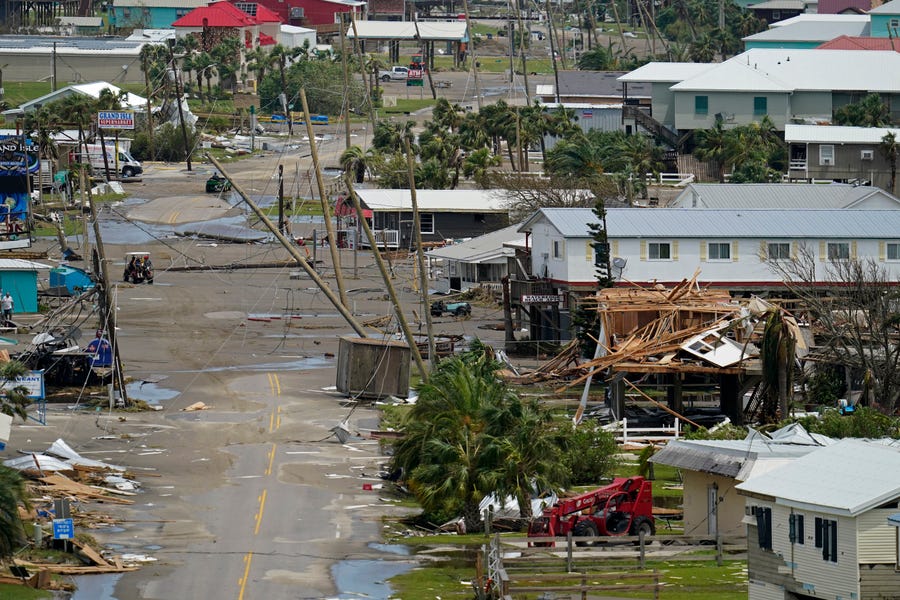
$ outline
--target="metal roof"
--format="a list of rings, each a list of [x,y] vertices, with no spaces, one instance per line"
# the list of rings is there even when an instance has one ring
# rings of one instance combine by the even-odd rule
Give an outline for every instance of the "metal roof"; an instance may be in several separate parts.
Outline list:
[[[672,91],[751,91],[757,84],[760,91],[859,91],[900,93],[900,79],[884,77],[884,73],[900,71],[900,53],[889,51],[798,49],[758,49],[749,50],[671,87]],[[752,76],[753,85],[747,84]]]
[[[884,136],[889,133],[893,133],[900,140],[900,129],[871,127],[831,126],[827,126],[792,124],[785,124],[785,141],[803,143],[831,143],[840,144],[845,143],[880,144]]]
[[[108,89],[116,95],[125,91],[110,83],[101,81],[82,84],[75,84],[61,88],[55,91],[24,103],[15,108],[3,112],[3,114],[19,114],[25,112],[36,106],[57,101],[74,94],[79,94],[98,99],[102,90]],[[146,110],[147,99],[128,92],[122,107],[133,110]]]
[[[802,11],[805,7],[807,3],[805,0],[768,0],[768,1],[752,4],[747,7],[750,10],[798,10]]]
[[[801,425],[795,423],[773,432],[770,437],[752,430],[743,440],[677,440],[669,443],[651,458],[651,462],[672,466],[677,468],[705,472],[746,481],[748,475],[767,471],[822,447],[834,443],[832,439],[821,435],[808,433]]]
[[[141,49],[145,42],[128,40],[121,38],[53,36],[36,36],[2,35],[0,39],[0,53],[31,54],[45,54],[49,55],[53,52],[55,43],[57,54],[94,54],[100,52],[113,53],[119,55],[139,55]]]
[[[896,204],[900,210],[900,199],[879,188],[870,186],[855,186],[848,184],[695,184],[688,185],[668,206],[675,208],[744,209],[839,209],[856,207],[863,201],[874,196],[880,196]]]
[[[174,29],[134,29],[131,35],[125,39],[129,41],[136,41],[146,43],[162,43],[169,39],[174,40],[176,39],[176,33]]]
[[[463,212],[486,213],[505,213],[509,211],[506,198],[495,190],[427,190],[417,190],[417,202],[419,210],[426,212]],[[409,189],[356,189],[355,191],[366,207],[374,211],[412,211],[411,198]]]
[[[208,5],[211,0],[113,0],[113,7],[120,7],[173,8],[195,8]]]
[[[900,233],[900,210],[852,210],[834,209],[776,210],[680,208],[609,208],[606,215],[608,232],[611,238],[661,238],[802,239],[896,239]],[[546,219],[566,238],[589,238],[592,234],[587,225],[597,220],[592,210],[585,208],[545,208],[536,212],[520,227],[520,231],[529,231],[537,220]]]
[[[869,14],[900,15],[900,0],[894,0],[883,4],[868,11]]]
[[[858,50],[887,50],[900,51],[900,42],[891,38],[860,37],[856,36],[842,35],[821,44],[817,49]]]
[[[519,239],[521,235],[517,230],[521,224],[517,224],[493,232],[454,244],[426,252],[430,257],[447,259],[475,263],[481,263],[503,258],[508,255],[514,255],[514,249],[504,247],[505,243]]]
[[[807,21],[773,28],[742,38],[743,41],[785,42],[790,41],[805,41],[826,42],[841,36],[862,36],[867,35],[869,28],[869,23],[856,21],[811,22]]]
[[[645,82],[649,83],[660,82],[679,82],[704,72],[716,66],[715,64],[707,63],[661,62],[651,62],[636,69],[618,78],[621,82]]]
[[[102,18],[98,17],[76,16],[62,16],[58,18],[60,25],[67,25],[83,27],[98,27],[102,26]]]
[[[612,97],[623,98],[624,86],[620,79],[627,72],[619,71],[596,71],[562,70],[558,72],[560,95],[569,95],[593,97]],[[628,97],[651,97],[650,85],[645,82],[636,82],[628,84]],[[542,92],[549,95],[554,94],[555,84],[546,84],[549,91]]]
[[[845,439],[799,458],[790,464],[767,473],[756,476],[738,485],[737,489],[742,493],[772,497],[777,504],[832,514],[855,516],[900,497],[900,478],[892,476],[900,471],[900,450],[894,447],[855,439]]]
[[[51,266],[29,260],[21,259],[0,259],[0,271],[32,271],[48,269],[48,270],[52,268]]]
[[[775,22],[769,25],[770,28],[787,26],[800,22],[817,22],[821,23],[842,21],[845,22],[859,22],[870,23],[869,15],[849,14],[830,14],[808,13],[804,13],[790,18]]]
[[[467,41],[466,23],[457,21],[447,22],[418,22],[418,36],[415,22],[405,21],[356,21],[356,29],[360,39],[409,39]],[[346,34],[350,39],[354,38],[354,30],[351,26]]]

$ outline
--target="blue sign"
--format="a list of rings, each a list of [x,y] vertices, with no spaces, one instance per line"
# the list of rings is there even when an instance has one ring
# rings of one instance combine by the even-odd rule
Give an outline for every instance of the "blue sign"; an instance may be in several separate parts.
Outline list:
[[[73,519],[70,518],[66,519],[53,519],[53,539],[68,540],[74,538],[74,526]]]

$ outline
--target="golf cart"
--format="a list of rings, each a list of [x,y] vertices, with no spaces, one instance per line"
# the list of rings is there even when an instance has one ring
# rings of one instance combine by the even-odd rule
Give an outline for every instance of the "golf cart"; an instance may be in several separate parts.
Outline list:
[[[231,183],[217,172],[216,171],[206,182],[206,187],[205,189],[206,193],[219,193],[225,191],[230,191],[232,187]]]
[[[126,283],[130,281],[136,284],[144,282],[152,285],[154,274],[149,252],[128,252],[125,256],[126,264],[123,277],[123,281]]]
[[[442,300],[439,300],[432,303],[430,309],[431,316],[441,316],[445,313],[448,313],[458,317],[463,317],[471,314],[471,305],[467,302],[458,302],[446,303]]]

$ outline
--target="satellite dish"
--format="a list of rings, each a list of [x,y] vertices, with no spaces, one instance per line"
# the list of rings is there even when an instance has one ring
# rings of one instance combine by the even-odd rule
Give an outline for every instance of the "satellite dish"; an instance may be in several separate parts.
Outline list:
[[[614,257],[612,260],[612,265],[617,268],[622,269],[626,266],[626,261],[624,258],[620,257]]]

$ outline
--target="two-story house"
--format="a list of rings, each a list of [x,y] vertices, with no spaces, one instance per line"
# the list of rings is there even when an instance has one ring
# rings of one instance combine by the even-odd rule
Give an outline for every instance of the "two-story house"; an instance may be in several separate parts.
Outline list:
[[[900,80],[885,77],[884,73],[900,69],[900,53],[889,51],[798,49],[752,49],[720,63],[687,66],[683,63],[650,63],[618,78],[625,83],[651,82],[651,116],[663,126],[675,132],[712,128],[718,121],[729,127],[757,122],[768,116],[777,130],[783,131],[787,123],[830,123],[836,110],[844,105],[858,101],[871,93],[879,93],[890,107],[892,118],[900,120]]]
[[[900,505],[900,448],[884,443],[845,439],[799,458],[787,465],[754,477],[736,486],[737,492],[747,497],[744,521],[747,526],[749,600],[839,599],[872,600],[898,597],[900,578],[897,530],[888,523]]]
[[[110,20],[114,27],[121,30],[138,29],[164,29],[171,28],[173,23],[195,9],[209,4],[211,0],[113,0],[111,10]]]

